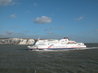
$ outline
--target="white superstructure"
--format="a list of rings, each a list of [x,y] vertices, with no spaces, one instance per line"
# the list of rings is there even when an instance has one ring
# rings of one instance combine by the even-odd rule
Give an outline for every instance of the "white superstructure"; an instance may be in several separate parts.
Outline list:
[[[28,46],[29,49],[37,50],[35,49],[40,50],[49,50],[62,49],[70,49],[81,48],[85,48],[87,46],[83,44],[85,43],[78,43],[74,41],[69,40],[68,38],[63,38],[65,39],[55,40],[36,40],[34,44],[32,45],[34,46]]]

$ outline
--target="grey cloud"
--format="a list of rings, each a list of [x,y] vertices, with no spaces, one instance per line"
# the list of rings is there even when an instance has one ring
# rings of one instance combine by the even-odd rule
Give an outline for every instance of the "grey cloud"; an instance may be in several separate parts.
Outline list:
[[[85,17],[81,16],[75,19],[75,20],[79,21],[85,19],[83,18]]]
[[[46,16],[40,16],[42,17],[38,17],[33,20],[33,22],[40,24],[46,24],[52,22],[52,19],[50,17]]]
[[[12,3],[12,0],[0,0],[0,5],[5,5],[3,6],[8,5]]]
[[[16,18],[16,14],[11,14],[10,17],[12,18]]]
[[[51,32],[47,32],[47,34],[48,34],[52,35],[56,33]]]
[[[14,32],[7,31],[5,34],[8,35],[12,35]]]
[[[5,32],[1,34],[0,33],[0,38],[4,38],[11,37],[14,33],[15,32],[7,31]]]
[[[0,33],[0,38],[4,38],[13,37],[21,37],[22,38],[27,37],[29,36],[21,32],[18,33],[18,32],[7,31],[5,32],[1,34]]]

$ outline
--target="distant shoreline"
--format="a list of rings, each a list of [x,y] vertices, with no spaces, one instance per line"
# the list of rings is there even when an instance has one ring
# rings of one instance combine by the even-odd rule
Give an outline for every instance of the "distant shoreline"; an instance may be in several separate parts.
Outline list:
[[[0,44],[4,44],[13,45],[32,45],[36,39],[28,38],[0,38]],[[88,46],[88,44],[92,44],[93,46],[97,46],[98,44],[98,43],[86,43],[84,44]],[[43,38],[42,40],[44,40]]]

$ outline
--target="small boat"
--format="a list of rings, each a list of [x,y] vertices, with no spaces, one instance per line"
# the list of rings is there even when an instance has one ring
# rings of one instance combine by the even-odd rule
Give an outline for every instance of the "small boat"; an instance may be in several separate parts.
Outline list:
[[[65,39],[56,40],[58,39],[48,39],[40,40],[42,39],[35,40],[34,44],[32,46],[28,46],[29,49],[32,50],[38,50],[36,51],[41,50],[45,50],[43,51],[52,50],[63,50],[68,49],[66,50],[75,49],[85,49],[86,47],[87,46],[83,43],[78,43],[75,41],[70,40],[67,38],[63,38]]]

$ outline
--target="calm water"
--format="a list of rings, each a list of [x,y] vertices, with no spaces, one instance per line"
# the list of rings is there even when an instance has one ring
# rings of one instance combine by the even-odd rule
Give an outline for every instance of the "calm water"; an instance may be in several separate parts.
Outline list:
[[[80,50],[74,51],[76,50],[70,51],[62,51],[40,52],[36,51],[36,52],[28,50],[27,51],[27,46],[11,45],[0,45],[0,73],[98,73],[98,44],[87,44],[88,48],[89,47],[93,49],[84,50]]]

